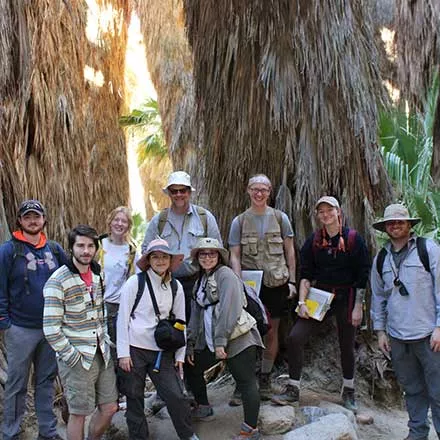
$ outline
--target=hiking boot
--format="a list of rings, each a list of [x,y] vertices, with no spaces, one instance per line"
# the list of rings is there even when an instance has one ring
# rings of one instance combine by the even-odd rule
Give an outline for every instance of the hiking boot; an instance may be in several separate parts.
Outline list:
[[[191,409],[191,416],[193,420],[198,421],[207,421],[207,422],[211,421],[215,419],[213,408],[209,405],[197,405],[197,406]]]
[[[251,427],[245,423],[242,423],[241,428],[239,435],[234,437],[233,440],[244,440],[248,439],[253,440],[263,440],[263,438],[258,429],[255,429]]]
[[[300,392],[298,386],[288,383],[283,387],[283,388],[280,394],[274,395],[272,396],[271,401],[276,404],[281,405],[288,405],[297,406],[299,403],[299,396]]]
[[[271,399],[272,395],[272,391],[270,377],[270,373],[260,373],[259,376],[259,387],[260,399],[263,401],[267,401]]]
[[[234,407],[240,406],[242,405],[242,401],[241,394],[238,390],[237,387],[234,391],[232,398],[229,401],[229,406]]]
[[[343,387],[342,394],[343,406],[347,409],[351,411],[355,414],[356,414],[358,409],[355,400],[355,393],[353,388],[345,387]]]

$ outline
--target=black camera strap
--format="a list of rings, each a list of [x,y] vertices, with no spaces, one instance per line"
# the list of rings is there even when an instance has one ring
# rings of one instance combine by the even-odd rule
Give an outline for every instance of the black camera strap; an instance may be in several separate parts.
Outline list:
[[[153,287],[151,281],[151,280],[147,272],[145,272],[145,277],[152,303],[157,319],[159,320],[161,319],[160,314]],[[169,319],[173,319],[172,312],[174,304],[174,295],[172,295],[172,303],[168,318]]]

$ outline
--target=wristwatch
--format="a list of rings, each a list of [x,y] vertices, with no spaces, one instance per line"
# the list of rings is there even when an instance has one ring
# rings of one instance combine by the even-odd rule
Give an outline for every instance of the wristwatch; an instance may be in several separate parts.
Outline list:
[[[296,282],[294,281],[289,280],[288,283],[289,284],[295,286],[296,286]]]
[[[306,305],[306,302],[304,301],[298,301],[298,306]]]

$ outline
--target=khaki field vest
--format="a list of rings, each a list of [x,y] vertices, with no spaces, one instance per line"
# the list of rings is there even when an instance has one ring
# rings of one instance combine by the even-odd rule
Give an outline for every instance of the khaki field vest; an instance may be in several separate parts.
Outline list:
[[[289,273],[284,252],[283,239],[281,235],[281,212],[277,211],[272,208],[267,208],[271,211],[268,217],[268,224],[263,239],[260,239],[252,214],[249,209],[239,216],[239,222],[241,226],[241,265],[243,270],[263,270],[263,284],[268,287],[277,287],[286,283],[289,278]]]

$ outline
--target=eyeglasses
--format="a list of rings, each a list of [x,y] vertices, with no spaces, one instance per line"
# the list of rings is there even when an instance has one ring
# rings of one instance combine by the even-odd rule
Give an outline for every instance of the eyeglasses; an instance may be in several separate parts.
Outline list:
[[[168,188],[169,193],[172,195],[176,195],[180,193],[181,194],[186,194],[189,190],[189,188],[184,187],[186,188],[182,188],[174,189]]]
[[[218,252],[216,251],[201,251],[198,253],[198,257],[201,258],[213,258],[217,256],[218,254]]]
[[[399,292],[401,296],[408,296],[409,294],[409,293],[405,286],[398,277],[396,277],[393,282],[394,286],[399,287]]]
[[[250,190],[253,194],[262,193],[260,194],[265,194],[270,192],[270,190],[265,188],[250,188]]]

